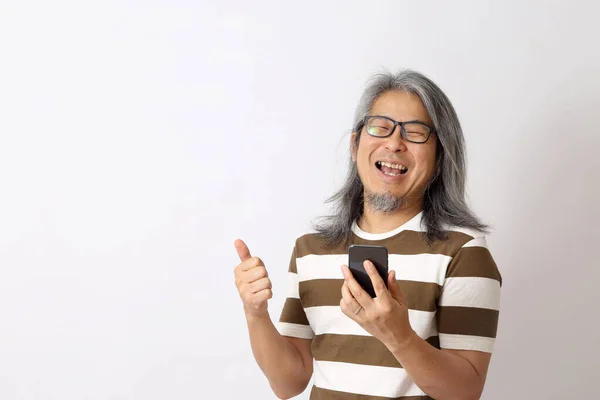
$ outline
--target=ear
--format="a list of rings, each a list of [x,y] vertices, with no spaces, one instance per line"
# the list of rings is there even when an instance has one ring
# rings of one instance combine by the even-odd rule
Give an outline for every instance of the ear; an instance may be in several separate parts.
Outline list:
[[[353,132],[351,136],[351,155],[353,162],[356,162],[357,156],[357,150],[358,150],[355,142],[356,140],[357,133],[355,132]]]

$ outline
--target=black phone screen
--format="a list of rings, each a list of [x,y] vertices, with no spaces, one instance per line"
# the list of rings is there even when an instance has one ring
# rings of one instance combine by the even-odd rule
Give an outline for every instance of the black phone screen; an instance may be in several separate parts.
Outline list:
[[[348,265],[354,277],[361,286],[372,298],[376,297],[374,289],[370,278],[363,264],[365,260],[370,260],[374,264],[387,287],[388,267],[388,249],[384,246],[360,245],[351,245],[348,250],[349,254],[349,263]]]

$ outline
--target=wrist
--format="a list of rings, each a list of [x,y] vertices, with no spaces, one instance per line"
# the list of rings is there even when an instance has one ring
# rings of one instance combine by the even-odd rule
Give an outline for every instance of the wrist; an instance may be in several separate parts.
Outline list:
[[[261,322],[266,320],[270,320],[270,316],[267,309],[261,310],[260,311],[254,310],[251,311],[245,308],[244,307],[244,311],[246,319],[248,323],[257,322]]]
[[[406,349],[410,348],[415,341],[416,340],[420,339],[416,332],[411,328],[408,332],[400,336],[393,337],[390,341],[386,346],[393,354],[398,354],[406,351]]]

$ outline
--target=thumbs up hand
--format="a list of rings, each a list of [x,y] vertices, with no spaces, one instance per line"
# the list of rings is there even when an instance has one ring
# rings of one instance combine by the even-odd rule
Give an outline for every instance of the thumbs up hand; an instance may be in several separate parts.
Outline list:
[[[234,244],[241,262],[234,270],[235,278],[235,283],[243,303],[245,314],[250,317],[268,317],[267,302],[272,296],[272,285],[265,267],[261,259],[257,257],[252,257],[247,246],[243,241],[238,239]]]

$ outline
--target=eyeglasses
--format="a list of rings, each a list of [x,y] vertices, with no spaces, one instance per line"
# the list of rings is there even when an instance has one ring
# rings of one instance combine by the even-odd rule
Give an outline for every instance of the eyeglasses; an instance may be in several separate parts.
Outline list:
[[[375,137],[384,138],[388,137],[393,134],[397,125],[399,125],[402,138],[407,141],[414,143],[425,143],[434,131],[434,127],[431,126],[419,121],[411,121],[399,122],[384,116],[366,116],[363,121],[363,126],[366,126],[366,132],[370,135]]]

